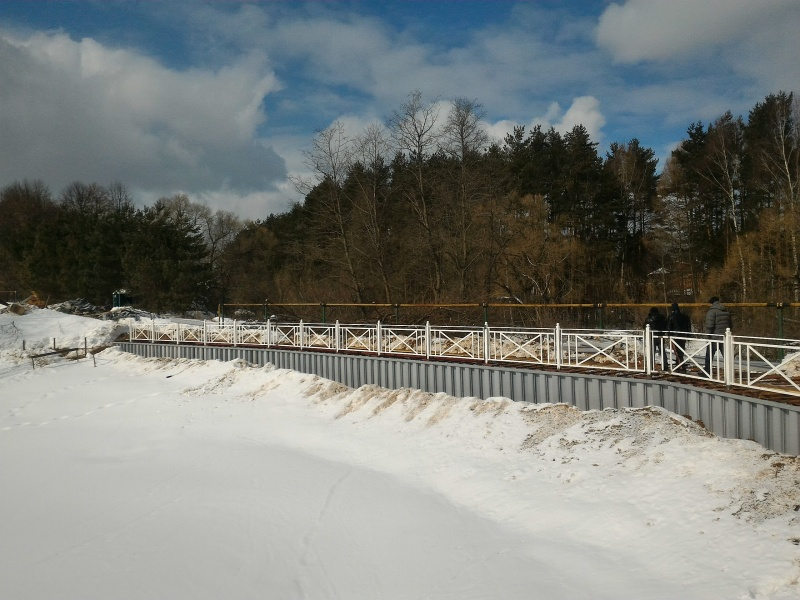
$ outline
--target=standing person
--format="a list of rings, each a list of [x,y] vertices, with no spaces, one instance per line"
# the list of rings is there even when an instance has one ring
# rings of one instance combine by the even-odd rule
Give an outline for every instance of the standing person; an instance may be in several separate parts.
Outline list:
[[[685,350],[687,341],[681,334],[691,332],[691,320],[689,316],[681,311],[677,303],[673,303],[670,308],[670,314],[668,318],[667,327],[668,332],[675,333],[680,337],[672,341],[672,347],[674,348],[676,357],[675,363],[678,371],[684,373],[686,372],[685,355]]]
[[[653,363],[655,366],[655,358],[661,355],[664,331],[667,329],[667,320],[664,314],[661,313],[657,307],[652,307],[649,312],[644,324],[645,328],[649,325],[653,341]],[[663,366],[663,359],[662,362],[662,368]]]
[[[709,301],[710,307],[705,317],[705,332],[712,336],[721,336],[725,334],[726,330],[732,329],[732,321],[730,313],[720,301],[719,297],[713,296]],[[710,377],[712,372],[710,370],[712,359],[718,350],[723,356],[724,346],[720,341],[712,341],[707,349],[705,361],[705,371]]]

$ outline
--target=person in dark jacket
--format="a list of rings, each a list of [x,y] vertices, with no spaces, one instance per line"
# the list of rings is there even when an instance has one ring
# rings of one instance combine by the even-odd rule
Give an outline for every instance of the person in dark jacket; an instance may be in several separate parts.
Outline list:
[[[723,336],[728,329],[732,329],[732,321],[730,313],[720,301],[719,297],[715,296],[709,299],[710,307],[705,316],[705,332],[711,336]],[[722,341],[714,341],[710,343],[706,353],[705,364],[705,372],[710,376],[711,374],[710,369],[712,359],[718,351],[722,357],[724,348]]]
[[[667,329],[670,334],[676,334],[680,339],[672,339],[672,347],[675,352],[675,364],[679,372],[686,372],[685,356],[686,340],[682,335],[691,331],[691,320],[689,316],[681,311],[677,303],[673,303],[670,308],[670,313],[667,322]]]
[[[664,314],[661,313],[657,307],[652,307],[649,312],[644,324],[645,327],[649,326],[653,341],[653,364],[655,364],[655,359],[661,355],[664,332],[667,330],[667,320]],[[663,356],[662,361],[663,366]]]

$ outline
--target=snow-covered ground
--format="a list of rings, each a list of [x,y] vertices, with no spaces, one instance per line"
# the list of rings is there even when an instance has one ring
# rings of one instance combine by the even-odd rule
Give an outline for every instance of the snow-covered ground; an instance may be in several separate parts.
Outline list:
[[[28,354],[46,351],[56,337],[58,347],[101,346],[116,337],[118,324],[35,309],[26,315],[0,314],[0,598],[19,599],[369,599],[679,599],[800,598],[800,465],[797,458],[775,454],[752,442],[718,439],[684,418],[656,409],[580,413],[564,405],[528,405],[499,398],[485,401],[371,387],[354,390],[314,376],[232,362],[144,359],[109,349],[87,359],[39,358],[34,370]]]

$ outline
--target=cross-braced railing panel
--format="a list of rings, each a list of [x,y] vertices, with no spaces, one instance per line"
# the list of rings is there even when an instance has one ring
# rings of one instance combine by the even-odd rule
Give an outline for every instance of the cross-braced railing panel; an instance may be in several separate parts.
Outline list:
[[[174,342],[178,340],[178,323],[170,323],[156,329],[156,341],[163,342]]]
[[[340,325],[340,348],[344,350],[366,352],[377,352],[377,326],[349,325]]]
[[[150,341],[153,339],[152,332],[152,324],[144,324],[134,321],[129,324],[129,338],[133,341]]]
[[[390,328],[382,328],[381,352],[392,354],[404,354],[418,356],[425,356],[426,352],[425,335],[425,328],[403,327],[392,327]]]
[[[277,324],[272,328],[271,335],[271,344],[277,346],[296,347],[300,347],[299,338],[300,326],[297,324]]]
[[[236,336],[237,344],[256,345],[263,345],[267,343],[267,328],[259,325],[242,324],[237,326]]]
[[[190,325],[183,325],[180,330],[180,335],[179,342],[196,343],[203,343],[204,330],[202,326]]]
[[[732,360],[728,361],[732,369],[733,384],[759,389],[787,393],[800,394],[800,343],[792,340],[772,340],[764,338],[742,338],[733,340],[731,344],[733,352]]]
[[[335,327],[324,325],[308,325],[303,328],[303,333],[304,337],[303,344],[304,347],[309,347],[327,349],[336,349],[336,332]]]
[[[484,329],[477,330],[449,328],[431,328],[432,336],[430,348],[432,356],[477,359],[484,359],[484,346],[483,341]]]
[[[232,327],[217,325],[219,324],[213,324],[206,328],[206,343],[211,344],[233,344],[234,340],[234,331]]]
[[[618,370],[637,371],[645,371],[644,346],[641,334],[634,331],[598,332],[587,330],[561,330],[562,344],[562,365],[573,367],[588,367]]]
[[[556,365],[556,351],[555,332],[551,330],[532,331],[490,330],[489,335],[489,360],[513,362],[527,362],[544,365]]]
[[[722,336],[704,336],[700,334],[688,333],[670,333],[666,334],[655,334],[652,341],[654,354],[654,364],[657,369],[668,371],[690,378],[701,379],[725,383],[723,364],[723,356],[720,351],[724,341]]]

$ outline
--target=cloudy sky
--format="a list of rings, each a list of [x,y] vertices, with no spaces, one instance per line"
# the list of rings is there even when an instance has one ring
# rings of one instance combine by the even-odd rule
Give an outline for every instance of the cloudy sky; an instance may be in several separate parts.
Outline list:
[[[315,132],[339,119],[355,129],[385,118],[418,89],[428,101],[468,97],[484,105],[487,129],[499,139],[515,125],[543,124],[563,131],[583,122],[604,154],[609,143],[637,138],[664,160],[693,121],[709,122],[727,110],[743,115],[770,92],[800,90],[797,32],[800,28],[800,0],[643,0],[435,1],[413,0],[212,2],[33,1],[0,1],[0,187],[21,179],[42,179],[56,195],[71,181],[124,184],[141,204],[182,191],[193,199],[255,220],[283,210],[298,198],[287,177],[303,173],[302,149],[308,148]]]

